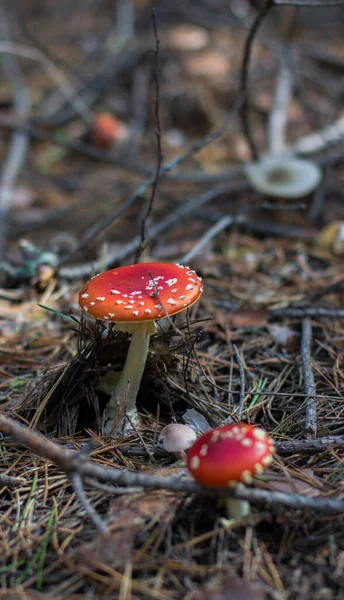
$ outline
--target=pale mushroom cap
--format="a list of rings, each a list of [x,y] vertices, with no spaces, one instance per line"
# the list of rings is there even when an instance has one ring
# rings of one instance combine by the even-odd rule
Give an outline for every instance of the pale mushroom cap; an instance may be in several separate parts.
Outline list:
[[[167,452],[171,452],[175,453],[179,452],[184,451],[190,447],[196,439],[196,435],[195,431],[186,425],[180,424],[169,424],[163,428],[159,435],[158,441],[161,441],[163,447]]]
[[[249,181],[254,188],[261,193],[273,196],[289,199],[294,199],[302,197],[315,190],[318,186],[322,178],[322,172],[318,164],[310,160],[281,156],[276,157],[265,157],[260,162],[246,165],[246,174]]]

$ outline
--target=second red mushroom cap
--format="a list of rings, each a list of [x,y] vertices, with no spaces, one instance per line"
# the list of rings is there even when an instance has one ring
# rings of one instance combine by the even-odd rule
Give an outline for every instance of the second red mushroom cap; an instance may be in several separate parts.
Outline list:
[[[244,424],[231,424],[218,427],[207,432],[199,438],[190,448],[187,455],[187,466],[196,481],[208,487],[225,487],[242,482],[250,483],[253,476],[261,474],[272,459],[273,449],[273,442],[265,431],[257,427]]]

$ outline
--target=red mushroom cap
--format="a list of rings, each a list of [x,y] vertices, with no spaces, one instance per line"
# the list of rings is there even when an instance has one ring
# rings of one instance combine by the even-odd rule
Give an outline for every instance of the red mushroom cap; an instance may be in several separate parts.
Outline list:
[[[119,122],[114,116],[109,113],[102,113],[97,116],[95,120],[90,134],[91,140],[95,145],[101,148],[105,149],[110,147],[116,139],[119,127]]]
[[[200,277],[190,268],[180,265],[155,262],[119,267],[100,274],[91,279],[79,292],[79,302],[82,310],[97,319],[118,322],[137,323],[145,321],[152,321],[163,318],[167,315],[173,315],[189,307],[197,301],[203,290]]]
[[[259,475],[272,460],[273,442],[265,431],[257,427],[244,424],[232,424],[218,427],[207,432],[199,438],[190,448],[187,455],[187,466],[196,481],[208,487],[225,487],[242,482],[249,483],[254,475]]]

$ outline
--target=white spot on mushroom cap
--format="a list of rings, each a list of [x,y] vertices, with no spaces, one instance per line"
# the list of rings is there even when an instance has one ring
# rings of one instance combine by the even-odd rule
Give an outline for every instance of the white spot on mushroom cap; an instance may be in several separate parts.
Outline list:
[[[166,285],[171,286],[177,283],[178,279],[176,278],[172,278],[174,279],[169,279],[165,281]]]
[[[85,299],[89,297],[89,294],[87,293],[83,293],[81,296],[82,299]]]
[[[166,304],[169,304],[173,306],[176,306],[177,304],[177,303],[173,298],[169,298],[166,302],[168,303]]]
[[[96,297],[96,300],[99,301],[104,301],[105,299],[105,297]]]
[[[88,312],[88,308],[85,304],[83,307],[83,310],[86,312]]]
[[[190,284],[188,284],[185,286],[185,290],[188,291],[190,291],[194,289],[194,285]]]
[[[266,432],[259,428],[254,428],[253,431],[253,435],[255,438],[256,439],[260,441],[267,441],[267,437]]]
[[[246,483],[251,483],[253,478],[252,477],[252,473],[248,470],[244,470],[242,473],[242,481]]]
[[[259,463],[257,463],[254,467],[254,469],[255,475],[259,475],[263,473],[264,469],[264,467]]]
[[[193,456],[190,461],[190,468],[193,470],[197,470],[199,468],[200,464],[200,458],[197,456]]]
[[[110,292],[110,294],[116,295],[120,294],[120,291],[115,289],[111,289]]]
[[[266,449],[266,445],[262,442],[257,441],[255,444],[255,448],[257,451],[258,452],[264,452]]]

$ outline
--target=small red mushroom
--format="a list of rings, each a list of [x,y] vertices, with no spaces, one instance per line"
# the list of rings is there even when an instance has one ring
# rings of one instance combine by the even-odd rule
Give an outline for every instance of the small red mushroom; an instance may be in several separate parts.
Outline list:
[[[105,433],[111,431],[113,421],[122,400],[126,397],[127,414],[131,420],[137,420],[136,399],[144,369],[148,350],[150,336],[155,330],[155,321],[178,313],[188,308],[197,301],[203,290],[200,276],[188,267],[180,265],[154,262],[119,267],[100,274],[91,279],[79,292],[79,301],[81,309],[94,318],[116,323],[116,329],[132,333],[131,342],[126,361],[119,380],[114,389],[106,409],[106,416],[111,420],[105,427]]]
[[[89,135],[92,143],[100,148],[107,149],[111,147],[116,141],[125,139],[127,135],[127,127],[114,116],[109,113],[102,113],[96,116],[96,117]]]
[[[258,427],[245,424],[232,424],[221,426],[211,430],[202,435],[190,448],[187,455],[187,466],[196,481],[207,487],[214,488],[234,487],[239,483],[250,483],[254,476],[261,474],[272,460],[273,452],[273,442],[265,431]],[[234,499],[229,499],[228,507],[232,516],[239,517],[247,514],[249,507],[247,502]]]

